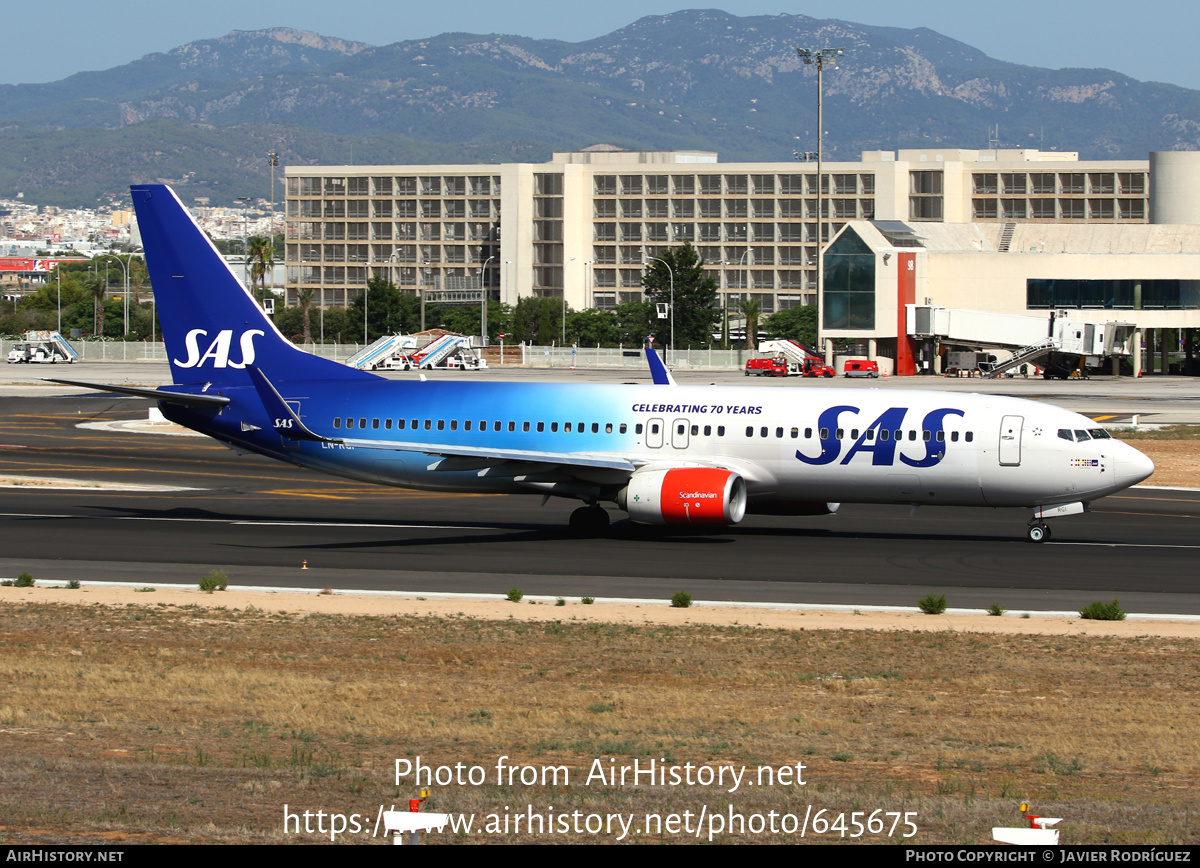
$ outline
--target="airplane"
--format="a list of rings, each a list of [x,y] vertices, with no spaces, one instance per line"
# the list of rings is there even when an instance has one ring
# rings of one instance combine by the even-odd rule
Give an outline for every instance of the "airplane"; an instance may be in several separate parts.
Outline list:
[[[568,523],[578,536],[603,535],[611,520],[602,503],[615,503],[635,524],[721,527],[736,524],[747,514],[818,515],[834,513],[844,503],[1031,508],[1027,537],[1040,544],[1052,536],[1046,519],[1084,513],[1093,501],[1149,478],[1154,463],[1085,416],[1024,399],[911,390],[824,389],[817,391],[738,386],[678,386],[653,349],[646,349],[654,384],[584,384],[391,380],[307,353],[283,337],[168,186],[136,185],[131,190],[174,383],[153,389],[54,379],[58,382],[156,399],[165,417],[235,448],[355,480],[438,492],[529,493],[580,500]]]

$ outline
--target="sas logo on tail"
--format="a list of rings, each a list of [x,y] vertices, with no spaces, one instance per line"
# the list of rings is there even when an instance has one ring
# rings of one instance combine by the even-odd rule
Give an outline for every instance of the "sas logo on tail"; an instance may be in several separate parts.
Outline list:
[[[255,361],[254,337],[266,335],[263,330],[249,330],[242,333],[239,339],[240,361],[231,361],[230,354],[233,336],[232,330],[221,330],[202,353],[200,349],[200,337],[208,338],[208,333],[202,329],[193,329],[188,332],[185,338],[185,344],[188,355],[186,361],[172,359],[173,363],[182,368],[191,368],[201,366],[206,362],[211,361],[214,368],[227,368],[243,369]]]

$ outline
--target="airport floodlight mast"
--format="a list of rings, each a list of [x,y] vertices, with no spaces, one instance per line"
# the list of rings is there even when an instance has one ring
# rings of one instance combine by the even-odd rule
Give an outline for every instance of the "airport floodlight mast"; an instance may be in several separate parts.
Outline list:
[[[663,259],[656,257],[648,256],[645,265],[649,267],[649,261],[657,261],[664,265],[668,271],[670,287],[670,355],[666,357],[670,359],[675,355],[674,332],[674,317],[675,313],[674,296],[673,271],[669,263]]]
[[[823,289],[824,291],[822,245],[824,241],[824,221],[823,176],[822,172],[824,131],[823,122],[823,70],[826,63],[831,64],[834,69],[838,69],[838,59],[844,55],[844,50],[840,48],[827,48],[819,49],[797,48],[798,55],[805,65],[816,65],[818,90],[817,157],[817,293],[818,305],[823,304]],[[820,311],[818,311],[818,345],[820,345],[822,326]]]
[[[270,231],[272,243],[274,243],[275,216],[274,203],[274,195],[275,171],[279,162],[277,151],[270,151],[267,156],[267,163],[269,168],[270,178]]]

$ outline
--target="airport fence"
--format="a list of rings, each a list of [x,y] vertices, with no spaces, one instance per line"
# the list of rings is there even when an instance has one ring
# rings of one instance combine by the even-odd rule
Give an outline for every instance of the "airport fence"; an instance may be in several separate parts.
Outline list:
[[[506,344],[502,363],[498,350],[500,343],[491,346],[495,353],[484,352],[491,365],[520,365],[528,367],[567,368],[645,369],[646,363],[641,348],[563,347]],[[164,362],[168,360],[163,342],[81,341],[70,342],[83,362]],[[669,365],[676,370],[740,370],[754,353],[744,350],[698,349],[664,353]],[[362,349],[364,345],[352,344],[305,345],[301,349],[320,356],[343,362]],[[0,339],[0,354],[6,357],[15,341]]]

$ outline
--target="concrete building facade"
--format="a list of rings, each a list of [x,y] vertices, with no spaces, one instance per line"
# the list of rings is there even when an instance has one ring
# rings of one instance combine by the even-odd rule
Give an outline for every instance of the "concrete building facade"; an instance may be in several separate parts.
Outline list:
[[[609,307],[640,298],[644,263],[664,248],[690,242],[699,252],[729,303],[753,297],[765,314],[817,301],[818,231],[826,244],[852,221],[899,220],[913,223],[1070,224],[1146,224],[1149,164],[1145,161],[1081,162],[1077,154],[1031,150],[982,151],[950,149],[865,152],[859,162],[825,162],[819,187],[814,163],[720,163],[715,153],[694,151],[633,152],[598,145],[585,151],[558,153],[546,164],[287,167],[286,172],[286,280],[288,304],[295,304],[299,290],[311,289],[316,304],[341,305],[351,302],[371,277],[389,277],[398,286],[436,302],[476,303],[482,292],[510,304],[527,295],[563,297],[572,308]]]

